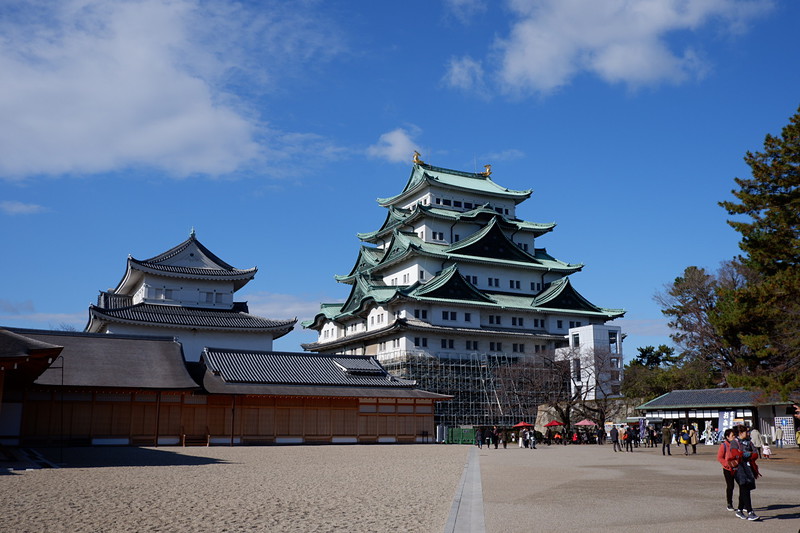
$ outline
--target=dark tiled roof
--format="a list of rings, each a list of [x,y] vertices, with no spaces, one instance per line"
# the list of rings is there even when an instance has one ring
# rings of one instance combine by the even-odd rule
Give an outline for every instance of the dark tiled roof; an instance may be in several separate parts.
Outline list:
[[[228,383],[207,371],[203,380],[203,387],[211,394],[260,395],[269,396],[317,397],[334,398],[384,398],[407,399],[428,399],[436,401],[451,400],[452,396],[439,394],[417,389],[402,387],[361,387],[306,385],[260,384],[242,383]]]
[[[787,402],[773,401],[764,397],[760,392],[736,388],[723,388],[719,389],[677,390],[665,394],[638,407],[636,409],[648,410],[670,408],[730,407],[751,406],[762,404],[779,404]]]
[[[300,353],[248,351],[215,348],[205,348],[202,359],[209,371],[218,376],[227,383],[339,386],[380,388],[412,388],[415,382],[400,379],[390,375],[370,356],[323,355]]]
[[[286,333],[291,330],[297,319],[275,320],[260,317],[232,309],[228,310],[184,307],[178,306],[140,303],[132,306],[114,309],[106,309],[95,306],[90,306],[90,315],[95,319],[127,323],[134,323],[172,327],[216,329],[227,329],[257,331],[271,331],[275,333]]]
[[[185,365],[181,345],[170,338],[160,337],[145,337],[38,330],[23,330],[15,329],[14,332],[39,341],[64,347],[61,353],[64,361],[50,366],[34,383],[41,385],[79,387],[96,387],[150,389],[193,389],[199,387],[188,374]]]
[[[242,270],[234,267],[222,260],[196,239],[194,232],[190,237],[185,241],[165,252],[149,259],[144,260],[128,259],[133,264],[161,272],[193,276],[216,277],[239,277],[244,276],[252,278],[257,270],[256,268]],[[206,264],[202,267],[198,267],[170,264],[168,262],[191,247],[192,254],[197,253],[197,258]]]

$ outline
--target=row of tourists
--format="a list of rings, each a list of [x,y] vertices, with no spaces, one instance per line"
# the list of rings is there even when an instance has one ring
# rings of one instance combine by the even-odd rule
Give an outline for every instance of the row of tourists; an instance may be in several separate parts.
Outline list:
[[[521,429],[518,433],[495,426],[492,428],[477,428],[475,432],[475,444],[478,448],[482,448],[485,443],[488,448],[493,446],[495,450],[501,445],[506,449],[509,442],[518,442],[519,448],[525,448],[536,449],[536,444],[537,440],[535,431],[527,428]]]

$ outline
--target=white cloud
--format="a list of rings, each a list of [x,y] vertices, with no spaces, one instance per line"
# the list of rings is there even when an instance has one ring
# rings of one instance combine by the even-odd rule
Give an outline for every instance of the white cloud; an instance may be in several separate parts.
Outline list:
[[[510,161],[520,159],[526,156],[523,152],[517,149],[507,149],[499,152],[495,152],[489,153],[482,157],[485,160],[490,162],[493,161]]]
[[[622,326],[623,333],[641,336],[658,336],[668,338],[672,332],[669,327],[667,319],[630,319],[626,318],[617,320],[607,323],[610,325]]]
[[[445,0],[445,8],[463,24],[467,24],[478,15],[484,13],[487,8],[486,3],[482,0]]]
[[[277,319],[287,319],[297,317],[299,321],[313,318],[320,310],[321,299],[304,299],[296,295],[282,294],[263,292],[257,292],[245,295],[244,298],[248,303],[250,313],[268,318]]]
[[[397,128],[381,135],[377,143],[367,148],[367,154],[372,157],[385,159],[391,162],[407,162],[411,160],[415,150],[420,151],[419,146],[412,138],[422,132],[415,126],[410,126],[408,130],[404,128]]]
[[[484,94],[486,90],[484,79],[484,71],[481,62],[467,56],[459,58],[451,58],[448,65],[443,81],[447,86],[461,90],[474,92],[478,94]]]
[[[46,211],[46,208],[40,205],[34,204],[29,204],[16,201],[2,201],[0,204],[0,210],[6,214],[11,215],[23,215],[40,213]]]
[[[772,3],[766,0],[698,0],[691,2],[683,0],[608,0],[601,2],[587,2],[580,0],[510,0],[510,8],[515,19],[508,37],[496,40],[494,54],[490,54],[500,89],[511,94],[546,94],[568,84],[580,73],[591,73],[610,83],[623,83],[633,88],[663,83],[678,83],[702,77],[707,68],[700,52],[688,45],[680,47],[667,40],[677,32],[696,32],[712,23],[722,23],[729,34],[741,31],[747,21],[769,9]],[[469,63],[454,63],[448,70],[448,79],[461,80],[462,87],[469,83]]]
[[[229,173],[264,157],[271,137],[265,136],[264,124],[241,97],[258,90],[265,92],[280,82],[276,72],[289,77],[313,59],[329,57],[341,50],[331,28],[299,8],[291,9],[278,2],[253,6],[231,3],[206,3],[195,0],[68,0],[60,1],[6,1],[0,8],[0,97],[0,179],[21,179],[32,175],[74,173],[101,173],[133,167],[154,168],[179,178],[197,174],[217,175]]]

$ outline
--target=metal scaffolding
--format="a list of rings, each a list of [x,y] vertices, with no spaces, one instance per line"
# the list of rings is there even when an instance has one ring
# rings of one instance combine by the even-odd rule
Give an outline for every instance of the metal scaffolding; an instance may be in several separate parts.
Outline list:
[[[524,356],[494,353],[434,354],[410,351],[394,353],[380,358],[380,362],[389,373],[404,379],[416,380],[418,388],[428,391],[453,396],[452,401],[436,402],[435,423],[449,427],[470,426],[500,426],[509,427],[521,421],[534,422],[540,404],[551,400],[560,393],[564,385],[557,372],[543,360],[534,356]]]

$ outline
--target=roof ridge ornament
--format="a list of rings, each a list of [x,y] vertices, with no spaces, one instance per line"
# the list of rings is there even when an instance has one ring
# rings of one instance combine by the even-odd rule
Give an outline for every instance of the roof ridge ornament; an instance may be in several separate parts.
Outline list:
[[[195,238],[196,236],[196,232],[194,226],[192,226],[189,234],[190,238]]]
[[[491,164],[486,164],[485,166],[484,164],[485,171],[479,174],[486,177],[489,177],[491,174]]]
[[[422,155],[417,151],[415,149],[412,162],[419,165],[425,165],[424,161],[420,159],[420,155]]]

